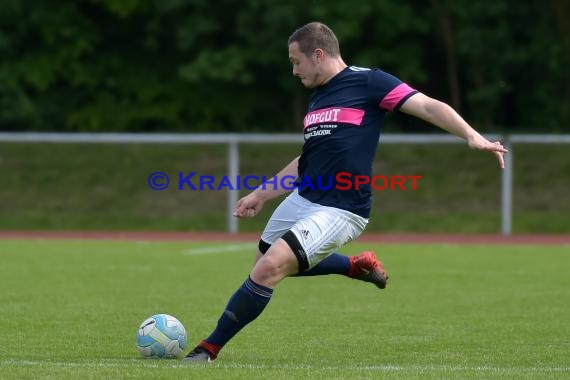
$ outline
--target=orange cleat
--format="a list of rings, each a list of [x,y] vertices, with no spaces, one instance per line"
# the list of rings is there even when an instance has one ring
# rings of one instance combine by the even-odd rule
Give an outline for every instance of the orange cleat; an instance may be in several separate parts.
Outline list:
[[[384,269],[381,262],[377,258],[374,252],[370,251],[365,251],[358,255],[349,257],[350,263],[350,267],[348,277],[375,284],[378,288],[383,289],[386,287],[388,279],[389,278]]]

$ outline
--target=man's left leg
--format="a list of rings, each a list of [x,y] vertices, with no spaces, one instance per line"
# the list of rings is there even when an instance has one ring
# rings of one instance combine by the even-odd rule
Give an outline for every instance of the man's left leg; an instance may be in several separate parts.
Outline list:
[[[382,265],[381,261],[378,260],[375,253],[371,251],[365,251],[358,255],[352,256],[346,256],[342,254],[334,252],[314,267],[306,271],[293,275],[297,277],[306,276],[316,276],[334,274],[344,275],[350,278],[372,283],[381,289],[385,289],[389,277]]]
[[[373,283],[381,289],[385,288],[388,278],[381,263],[373,252],[363,252],[359,255],[349,256],[334,252],[308,270],[301,272],[295,276],[315,276],[335,274],[347,276],[347,277]],[[255,262],[260,259],[269,248],[272,242],[276,241],[298,221],[322,209],[332,209],[311,202],[299,196],[297,191],[293,191],[276,209],[267,224],[261,236],[259,243],[259,250]],[[341,220],[351,219],[360,226],[363,231],[368,220],[345,211],[340,211],[344,216]],[[361,232],[351,232],[347,238],[353,241]],[[313,232],[321,236],[324,230],[320,228]],[[300,233],[309,233],[306,229]],[[334,228],[334,224],[328,227]]]
[[[312,268],[294,275],[292,277],[317,276],[334,274],[346,276],[350,278],[372,283],[381,289],[385,289],[389,277],[382,265],[381,261],[378,260],[374,252],[370,251],[365,251],[358,255],[348,256],[335,252],[331,254]],[[259,251],[263,254],[271,245],[260,239],[259,247]],[[258,254],[258,258],[263,257]]]

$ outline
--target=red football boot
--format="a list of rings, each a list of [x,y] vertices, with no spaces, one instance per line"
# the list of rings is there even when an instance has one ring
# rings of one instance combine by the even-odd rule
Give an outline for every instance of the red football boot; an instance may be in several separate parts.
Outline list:
[[[375,284],[378,288],[383,289],[386,287],[388,279],[389,278],[384,269],[381,262],[377,258],[374,252],[370,251],[365,251],[358,255],[349,257],[350,263],[350,269],[348,275],[351,279],[352,278]]]

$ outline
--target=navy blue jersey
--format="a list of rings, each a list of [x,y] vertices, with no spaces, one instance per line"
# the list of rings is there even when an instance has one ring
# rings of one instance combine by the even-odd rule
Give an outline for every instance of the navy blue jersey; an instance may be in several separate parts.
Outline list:
[[[372,176],[372,165],[385,117],[387,112],[399,108],[404,101],[417,92],[395,77],[378,69],[370,69],[351,66],[344,69],[323,86],[317,88],[311,97],[307,114],[304,119],[304,135],[305,141],[299,161],[299,177],[296,183],[299,188],[299,194],[314,203],[346,210],[366,218],[369,217],[371,205],[371,184],[361,185],[359,189],[339,190],[347,187],[342,183],[338,183],[337,178],[338,173],[350,173],[353,177],[359,175]]]

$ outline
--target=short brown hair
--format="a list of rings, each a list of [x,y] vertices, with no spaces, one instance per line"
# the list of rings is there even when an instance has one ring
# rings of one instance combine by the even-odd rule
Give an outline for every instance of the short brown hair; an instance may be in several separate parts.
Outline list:
[[[297,29],[288,39],[288,45],[294,42],[298,42],[300,51],[307,56],[311,54],[317,48],[323,49],[326,53],[333,57],[337,57],[340,56],[340,51],[338,39],[330,28],[324,24],[319,22],[311,22]]]

